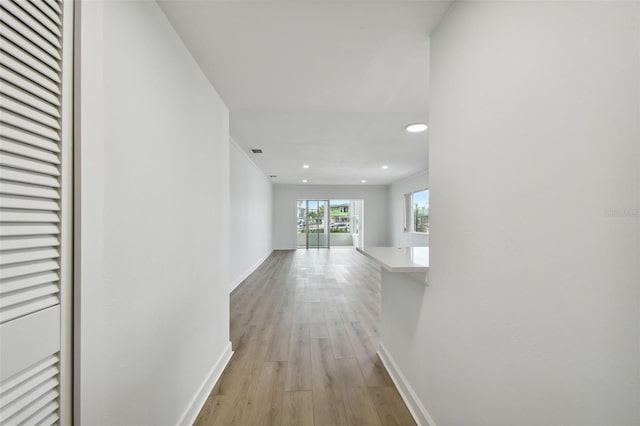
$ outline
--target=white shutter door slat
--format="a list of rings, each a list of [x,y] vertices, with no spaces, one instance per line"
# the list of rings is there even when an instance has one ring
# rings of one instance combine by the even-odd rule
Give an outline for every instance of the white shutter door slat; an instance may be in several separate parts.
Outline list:
[[[29,378],[52,366],[56,366],[59,361],[59,357],[56,355],[52,355],[41,360],[28,368],[23,370],[19,373],[2,380],[0,384],[0,394],[7,392]]]
[[[24,223],[0,224],[0,235],[9,237],[14,236],[26,236],[39,235],[57,234],[61,233],[57,224]]]
[[[31,390],[27,397],[20,400],[15,404],[11,404],[2,408],[3,412],[3,418],[8,424],[23,425],[32,416],[51,402],[57,399],[59,395],[58,388],[59,382],[57,378],[53,378],[41,384],[37,387]]]
[[[25,132],[7,125],[0,123],[0,137],[23,143],[44,149],[56,153],[60,152],[60,148],[57,142],[44,138],[40,136]]]
[[[0,205],[4,208],[17,209],[36,210],[59,211],[60,207],[57,201],[53,200],[18,196],[14,196],[0,195]]]
[[[15,305],[0,309],[0,322],[4,323],[10,321],[24,317],[35,312],[41,311],[41,310],[59,305],[60,301],[59,297],[56,295],[51,295],[40,298],[30,299],[24,303]]]
[[[14,168],[32,172],[35,172],[52,176],[60,176],[59,166],[48,163],[33,160],[20,156],[4,152],[0,153],[2,164]]]
[[[51,167],[57,168],[60,164],[60,160],[58,155],[49,151],[30,146],[22,143],[16,142],[0,137],[0,155],[12,154],[16,157],[20,158],[24,161],[34,160],[39,163],[43,163],[47,164]],[[25,168],[20,166],[11,166],[18,168]],[[35,167],[29,167],[33,169]]]
[[[15,86],[4,81],[0,81],[0,92],[17,100],[49,116],[60,118],[60,113],[58,108],[27,92]]]
[[[61,15],[62,15],[62,13],[59,2],[58,2],[55,0],[43,0],[56,14]]]
[[[5,407],[9,408],[6,412],[2,409],[3,415],[18,413],[22,407],[34,400],[30,396],[34,389],[38,389],[43,384],[53,379],[56,379],[59,373],[59,358],[56,356],[50,356],[32,366],[2,383],[0,402],[0,407]],[[40,404],[41,408],[25,420],[25,424],[38,424],[39,419],[45,418],[55,412],[58,406],[57,401],[54,401],[47,404]]]
[[[71,122],[69,118],[62,119],[62,111],[71,111],[72,87],[71,71],[72,33],[73,9],[71,2],[63,4],[55,0],[0,0],[0,359],[0,424],[18,425],[70,424],[70,371],[68,318],[70,286],[69,277],[70,253],[69,248],[71,176]]]
[[[0,250],[15,250],[40,247],[56,247],[60,245],[58,237],[54,235],[40,235],[36,236],[3,237],[0,241]]]
[[[0,107],[4,109],[28,118],[50,128],[57,130],[61,129],[60,128],[58,117],[53,117],[47,114],[45,114],[29,106],[15,100],[3,94],[0,94]]]
[[[35,222],[56,223],[60,221],[59,213],[55,212],[44,211],[24,210],[0,209],[0,222]]]
[[[60,19],[59,14],[55,12],[43,2],[39,0],[29,0],[30,4],[31,3],[47,16],[57,25],[62,25],[62,23]]]
[[[25,378],[9,389],[3,389],[2,395],[0,397],[0,407],[8,404],[14,401],[19,397],[24,396],[31,388],[41,384],[49,379],[54,378],[58,373],[57,363],[36,371],[29,377]]]
[[[4,32],[9,40],[13,41],[13,35],[18,33],[23,40],[22,44],[26,44],[27,41],[37,47],[41,52],[34,52],[34,55],[38,55],[44,60],[46,60],[46,55],[56,61],[62,59],[57,48],[53,46],[37,33],[32,30],[10,14],[5,12],[0,14],[0,20],[8,30]],[[0,5],[2,5],[6,2],[2,2]]]
[[[54,140],[60,140],[60,136],[57,130],[44,126],[37,122],[4,109],[0,109],[0,121],[4,123],[35,134]]]
[[[41,186],[17,183],[0,180],[0,194],[28,196],[42,198],[48,198],[58,200],[60,196],[59,192],[55,189]]]
[[[46,298],[52,300],[53,304],[57,303],[57,296],[55,296],[59,291],[57,283],[51,283],[51,284],[34,287],[4,295],[0,304],[0,312],[4,313],[8,307],[19,305]]]
[[[3,266],[0,266],[0,279],[5,279],[17,277],[23,275],[30,274],[58,269],[59,266],[57,260],[46,259],[48,260],[43,260]]]
[[[6,67],[4,65],[0,67],[0,78],[1,78],[20,88],[57,107],[61,103],[57,95],[49,91],[25,77],[16,72],[10,68]]]
[[[58,165],[60,162],[59,156],[55,153],[37,148],[24,144],[8,140],[0,137],[0,151],[3,151],[14,154],[33,159]]]
[[[43,248],[35,248],[15,250],[3,253],[2,258],[0,261],[0,265],[5,265],[38,260],[58,258],[59,254],[58,249],[53,247],[45,247]]]
[[[11,14],[11,18],[19,20],[24,27],[29,28],[30,32],[37,34],[37,36],[43,40],[52,48],[56,50],[61,49],[61,46],[58,35],[54,34],[43,25],[23,10],[13,1],[5,1],[0,3],[1,7]],[[20,29],[12,25],[16,30]]]
[[[4,179],[10,181],[19,182],[36,185],[46,186],[54,188],[58,188],[60,186],[57,177],[40,174],[27,171],[4,167],[0,166],[0,179]]]
[[[24,421],[25,426],[50,426],[58,424],[59,418],[58,414],[59,405],[56,399],[54,401],[46,405],[31,417]]]
[[[45,14],[41,10],[37,8],[30,2],[26,0],[17,0],[16,3],[19,7],[29,14],[32,18],[38,21],[42,25],[48,29],[53,35],[57,43],[59,44],[59,40],[62,36],[60,30],[59,25],[54,22]]]
[[[0,315],[2,315],[9,320],[11,314],[18,311],[10,308],[23,308],[27,304],[31,304],[39,302],[48,302],[45,307],[52,306],[59,303],[57,295],[59,291],[57,283],[52,283],[52,284],[35,287],[5,295],[0,306]]]
[[[3,294],[26,289],[32,287],[44,284],[55,282],[59,280],[59,274],[54,271],[45,271],[47,272],[23,276],[12,279],[4,280],[0,285],[0,294]]]
[[[10,42],[4,40],[0,45],[0,49],[5,51],[6,53],[27,65],[53,81],[59,84],[60,82],[59,72],[44,63],[32,55],[24,51],[17,46]]]
[[[0,51],[0,59],[5,67],[6,67],[21,75],[44,88],[55,95],[60,95],[59,83],[58,83],[47,78],[40,73],[35,71],[3,51]]]
[[[34,42],[28,37],[23,36],[20,32],[8,25],[0,25],[0,36],[4,37],[31,54],[57,71],[61,70],[59,62],[60,59],[59,54],[53,55],[49,53]],[[0,22],[2,22],[1,18]]]

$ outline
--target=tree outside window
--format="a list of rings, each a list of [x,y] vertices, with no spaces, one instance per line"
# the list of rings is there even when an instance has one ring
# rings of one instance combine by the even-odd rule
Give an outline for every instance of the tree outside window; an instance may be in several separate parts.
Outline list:
[[[414,232],[429,233],[429,190],[424,190],[413,193],[413,204]]]
[[[427,189],[405,194],[404,197],[404,228],[405,232],[429,233],[429,190]]]

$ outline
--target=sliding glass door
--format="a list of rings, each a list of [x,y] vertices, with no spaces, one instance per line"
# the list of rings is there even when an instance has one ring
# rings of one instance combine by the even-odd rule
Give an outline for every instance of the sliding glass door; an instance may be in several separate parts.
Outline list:
[[[329,200],[298,200],[297,205],[297,244],[299,248],[326,248],[330,247],[329,226]]]
[[[305,200],[297,200],[297,222],[296,227],[298,248],[325,248],[343,246],[360,246],[364,245],[363,226],[363,200],[357,199]]]

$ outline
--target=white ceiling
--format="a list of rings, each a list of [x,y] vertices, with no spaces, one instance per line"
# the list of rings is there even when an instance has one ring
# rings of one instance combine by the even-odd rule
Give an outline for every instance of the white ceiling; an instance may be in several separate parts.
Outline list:
[[[428,134],[409,134],[403,129],[408,123],[428,120],[428,36],[449,7],[451,1],[305,1],[301,2],[166,0],[160,3],[167,16],[230,110],[232,138],[244,149],[262,148],[264,155],[250,155],[266,175],[279,175],[273,183],[299,183],[306,178],[310,184],[355,184],[366,178],[368,184],[387,184],[427,168]],[[311,169],[303,170],[302,164],[309,164]],[[390,169],[381,170],[383,163]]]

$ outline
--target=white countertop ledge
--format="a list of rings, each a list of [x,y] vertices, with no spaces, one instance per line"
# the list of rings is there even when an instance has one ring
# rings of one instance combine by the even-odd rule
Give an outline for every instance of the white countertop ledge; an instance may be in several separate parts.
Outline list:
[[[356,250],[373,260],[377,262],[385,269],[390,272],[428,272],[429,268],[429,247],[380,247],[366,246],[361,248],[357,246]]]

